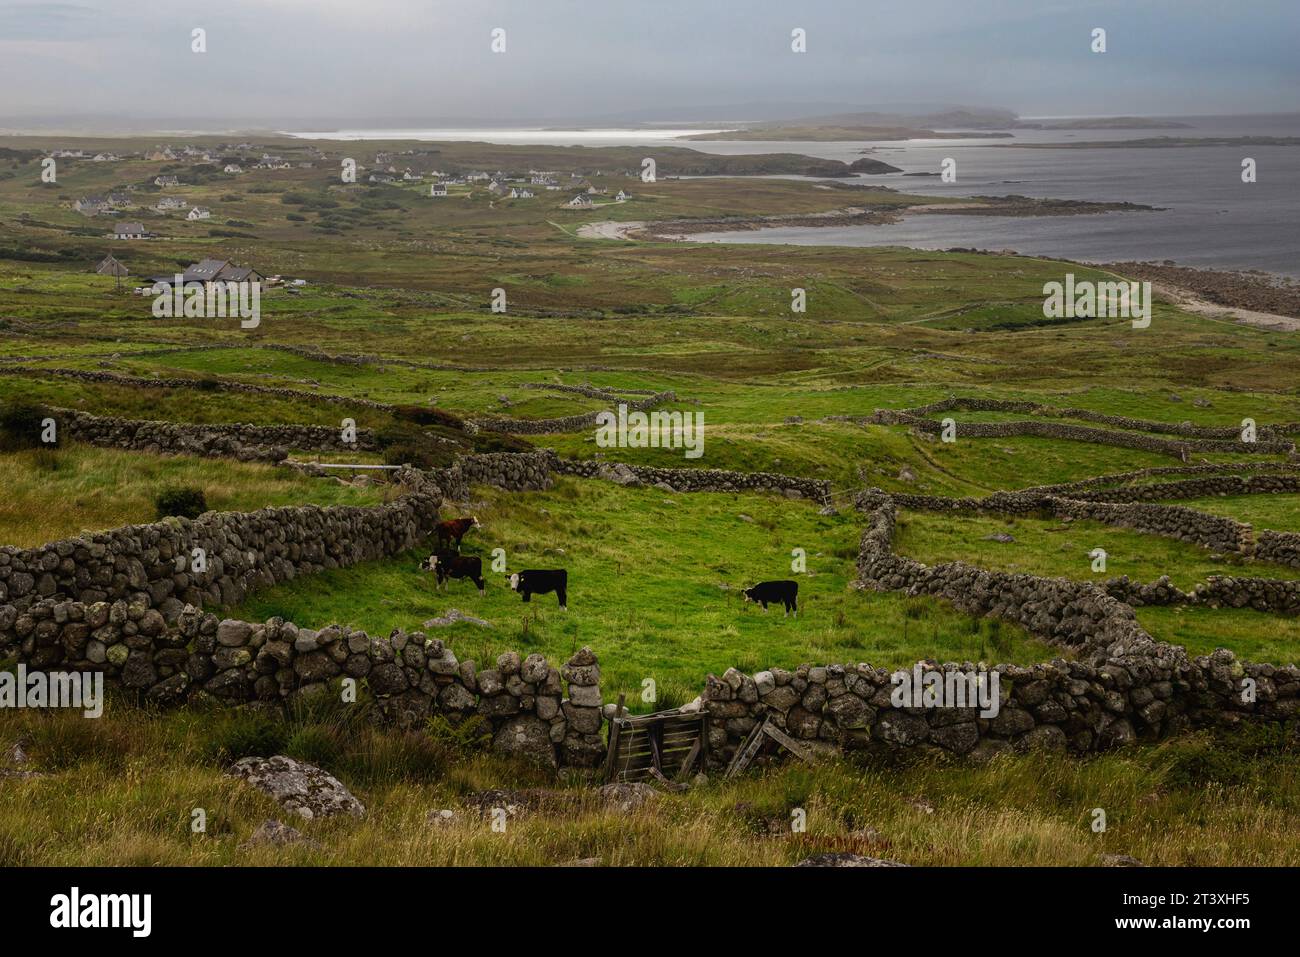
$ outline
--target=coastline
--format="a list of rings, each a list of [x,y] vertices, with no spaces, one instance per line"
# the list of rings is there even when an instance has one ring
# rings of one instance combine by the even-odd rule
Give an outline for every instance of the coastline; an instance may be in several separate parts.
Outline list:
[[[1120,212],[1159,212],[1162,208],[1126,202],[1095,202],[1075,200],[1040,199],[1016,195],[1002,196],[977,196],[961,202],[944,202],[881,206],[850,206],[819,213],[765,215],[627,222],[600,222],[584,224],[576,229],[579,238],[663,241],[685,241],[688,236],[701,233],[743,231],[785,227],[830,227],[860,225],[883,225],[900,222],[905,216],[922,213],[1009,217],[1067,216]]]

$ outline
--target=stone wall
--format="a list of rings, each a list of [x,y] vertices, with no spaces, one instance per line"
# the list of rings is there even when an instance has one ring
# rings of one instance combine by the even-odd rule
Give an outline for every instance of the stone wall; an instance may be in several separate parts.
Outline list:
[[[1004,751],[1041,749],[1085,754],[1215,724],[1235,724],[1247,719],[1288,722],[1300,715],[1300,668],[1242,664],[1226,649],[1191,661],[1179,655],[1113,657],[1097,663],[1058,660],[1029,667],[998,665],[1000,700],[997,716],[981,717],[978,708],[893,707],[891,672],[864,664],[803,665],[793,670],[772,669],[749,676],[730,668],[720,679],[711,675],[700,705],[710,713],[710,763],[723,767],[755,723],[768,718],[811,751],[860,751],[882,755],[902,751],[948,754],[983,759]],[[928,662],[924,669],[971,674],[977,670],[973,663],[940,665]],[[1242,702],[1242,678],[1255,679],[1258,698],[1249,704]]]
[[[1196,425],[1188,421],[1174,423],[1101,413],[1085,409],[1067,407],[1063,408],[1025,401],[1015,401],[968,397],[951,397],[931,404],[903,411],[915,416],[927,417],[940,413],[954,411],[982,411],[1023,413],[1052,418],[1062,418],[1093,422],[1125,430],[1185,436],[1202,439],[1240,441],[1240,426],[1217,427]],[[1258,426],[1256,432],[1259,439],[1270,439],[1285,442],[1285,436],[1296,431],[1296,423],[1283,423],[1272,426]]]
[[[1031,436],[1102,444],[1173,456],[1184,459],[1192,452],[1251,454],[1278,454],[1295,452],[1294,442],[1278,440],[1261,440],[1251,443],[1228,439],[1202,439],[1192,438],[1172,440],[1141,433],[1096,428],[1049,421],[1019,420],[1002,422],[959,422],[955,433],[958,438],[1006,438],[1018,436]],[[941,422],[915,415],[907,411],[879,410],[869,419],[873,424],[892,425],[906,425],[925,433],[937,435],[943,430]]]
[[[1214,575],[1195,585],[1189,593],[1179,589],[1165,576],[1152,583],[1132,582],[1125,576],[1105,580],[1101,587],[1111,596],[1132,606],[1202,605],[1219,608],[1247,608],[1262,612],[1287,615],[1300,614],[1300,580]]]
[[[1121,486],[1151,478],[1179,475],[1197,476],[1231,474],[1239,472],[1250,473],[1260,471],[1282,472],[1287,471],[1294,472],[1300,469],[1295,463],[1248,462],[1244,463],[1221,463],[1194,465],[1145,468],[1121,473],[1111,473],[1073,482],[1030,487],[1019,491],[1070,496],[1078,492]]]
[[[586,460],[557,459],[556,470],[561,474],[587,478],[600,478],[628,485],[661,485],[678,492],[770,492],[793,498],[804,498],[824,503],[830,502],[831,483],[827,481],[767,472],[748,472],[714,469],[652,467],[590,459]]]
[[[370,429],[357,428],[355,443],[343,443],[341,429],[329,426],[295,425],[195,424],[101,416],[65,409],[50,409],[50,415],[57,421],[60,440],[68,439],[96,446],[139,451],[212,457],[230,457],[245,461],[277,462],[286,458],[290,448],[318,451],[375,451],[378,447],[374,433]]]
[[[1300,492],[1300,475],[1215,475],[1169,482],[1154,483],[1071,493],[1071,499],[1112,502],[1132,502],[1217,496]]]
[[[1293,567],[1300,567],[1300,533],[1262,530],[1255,536],[1254,557],[1259,560],[1272,562]]]
[[[293,400],[367,408],[390,413],[396,409],[393,405],[363,398],[338,395],[247,383],[224,379],[205,379],[190,377],[143,377],[105,371],[44,367],[8,366],[0,368],[0,374],[9,375],[51,376],[98,383],[107,383],[137,388],[182,389],[216,392],[235,392],[262,395]]]
[[[480,669],[473,660],[461,661],[442,640],[396,630],[384,639],[336,625],[313,631],[275,617],[261,624],[225,619],[187,605],[171,624],[142,603],[122,599],[89,603],[41,599],[5,625],[30,665],[47,670],[102,671],[108,683],[140,692],[144,700],[162,707],[213,699],[234,705],[256,702],[279,704],[303,697],[340,693],[340,680],[351,677],[370,690],[380,719],[407,727],[420,727],[431,717],[442,715],[458,724],[479,715],[498,750],[555,765],[593,767],[604,757],[600,671],[595,656],[585,647],[560,669],[550,666],[540,654],[502,653],[490,667]]]
[[[984,498],[951,498],[900,493],[892,496],[893,501],[903,507],[956,513],[1025,516],[1040,514],[1062,519],[1095,521],[1105,524],[1137,530],[1196,544],[1215,550],[1250,555],[1255,549],[1250,525],[1189,508],[1142,502],[1120,503],[1069,498],[1027,491],[993,494]]]
[[[196,519],[172,518],[150,524],[126,526],[31,548],[0,547],[0,658],[27,637],[14,629],[31,606],[42,600],[90,604],[121,601],[158,623],[176,618],[186,605],[226,606],[241,602],[251,589],[290,580],[297,576],[397,554],[425,540],[438,520],[438,496],[413,492],[390,504],[374,506],[301,506],[263,509],[250,512],[208,512]],[[196,562],[195,549],[202,549],[201,562]]]

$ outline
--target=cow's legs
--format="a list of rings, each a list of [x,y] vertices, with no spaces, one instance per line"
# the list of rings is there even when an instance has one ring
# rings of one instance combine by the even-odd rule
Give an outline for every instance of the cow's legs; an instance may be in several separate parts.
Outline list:
[[[563,588],[557,589],[557,595],[559,602],[559,607],[563,610],[567,611],[567,590]]]

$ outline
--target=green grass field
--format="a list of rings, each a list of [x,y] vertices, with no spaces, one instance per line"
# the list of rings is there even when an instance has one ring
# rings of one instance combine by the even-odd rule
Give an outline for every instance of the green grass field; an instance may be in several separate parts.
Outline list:
[[[878,666],[905,666],[922,657],[1031,663],[1059,653],[1008,624],[973,619],[936,601],[852,590],[859,529],[857,514],[821,517],[815,505],[764,496],[705,493],[677,494],[567,479],[545,493],[506,493],[482,488],[472,507],[484,526],[465,539],[463,552],[482,556],[488,588],[482,599],[469,581],[450,581],[442,594],[418,567],[423,552],[303,578],[258,593],[232,614],[252,621],[278,616],[304,624],[343,623],[381,636],[397,626],[409,630],[453,607],[494,624],[492,629],[464,623],[427,632],[448,641],[459,658],[493,662],[502,651],[539,652],[558,662],[586,644],[602,659],[602,690],[610,701],[622,692],[643,711],[679,706],[701,693],[703,676],[735,666],[747,671],[825,661],[869,662]],[[526,605],[505,580],[510,570],[565,567],[570,581],[568,612],[560,612],[555,596],[536,596]],[[760,580],[794,578],[801,584],[798,618],[743,602],[739,591]],[[506,573],[488,573],[495,548],[505,549]],[[791,571],[793,549],[806,552],[806,574]],[[646,678],[655,682],[655,707],[640,698]]]

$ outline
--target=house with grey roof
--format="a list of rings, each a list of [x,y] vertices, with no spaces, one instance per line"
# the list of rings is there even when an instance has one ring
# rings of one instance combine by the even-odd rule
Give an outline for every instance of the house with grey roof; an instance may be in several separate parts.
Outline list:
[[[147,231],[141,222],[121,222],[113,227],[112,238],[120,240],[137,240],[151,238],[153,234]]]

